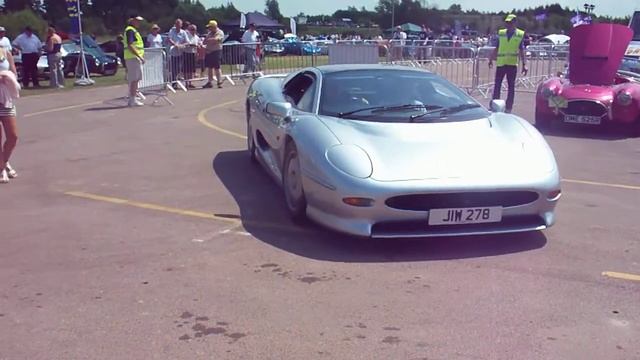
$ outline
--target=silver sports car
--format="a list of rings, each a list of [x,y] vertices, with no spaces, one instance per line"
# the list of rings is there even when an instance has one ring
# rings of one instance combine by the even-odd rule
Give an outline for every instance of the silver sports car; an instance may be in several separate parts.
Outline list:
[[[358,236],[380,238],[437,236],[502,233],[542,230],[555,223],[554,209],[561,195],[559,173],[553,153],[539,132],[526,121],[514,115],[504,113],[504,101],[492,101],[490,112],[465,93],[438,75],[414,68],[382,65],[330,65],[304,69],[285,76],[271,76],[256,79],[249,88],[246,103],[248,148],[251,159],[262,164],[284,190],[285,203],[294,219],[309,218],[331,229]]]

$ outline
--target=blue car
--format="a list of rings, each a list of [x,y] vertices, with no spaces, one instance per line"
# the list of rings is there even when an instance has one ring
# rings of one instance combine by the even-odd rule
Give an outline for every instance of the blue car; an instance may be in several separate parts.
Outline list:
[[[321,53],[321,48],[312,43],[308,42],[304,42],[300,41],[298,37],[294,35],[290,34],[286,34],[282,42],[284,46],[285,53],[293,55],[317,55]]]

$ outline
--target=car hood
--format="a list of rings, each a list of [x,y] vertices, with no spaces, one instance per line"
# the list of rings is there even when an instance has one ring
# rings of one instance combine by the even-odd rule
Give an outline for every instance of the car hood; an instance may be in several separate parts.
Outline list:
[[[570,46],[570,62],[569,75],[571,83],[576,84],[607,85],[613,84],[615,76],[633,34],[631,29],[622,25],[600,23],[602,24],[581,25],[573,28],[570,35],[571,39]]]
[[[502,183],[505,179],[528,178],[551,172],[555,167],[555,161],[546,143],[535,129],[517,117],[505,114],[495,114],[487,118],[460,122],[438,123],[384,123],[360,121],[327,117],[321,118],[342,144],[352,144],[361,148],[368,154],[373,166],[372,179],[380,181],[399,181],[441,179],[445,178],[471,180],[477,183]]]
[[[614,93],[615,93],[618,86],[596,86],[580,84],[576,85],[569,83],[565,83],[562,87],[561,96],[567,99],[572,100],[584,99],[585,100],[595,100],[607,103],[613,100]]]

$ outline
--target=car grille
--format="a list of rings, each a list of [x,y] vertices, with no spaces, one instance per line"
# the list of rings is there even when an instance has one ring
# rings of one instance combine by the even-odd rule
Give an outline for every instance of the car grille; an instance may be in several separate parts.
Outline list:
[[[546,224],[540,216],[532,215],[524,215],[518,216],[505,217],[500,223],[472,224],[446,225],[428,225],[427,219],[420,221],[394,221],[380,222],[373,225],[372,230],[372,237],[377,238],[420,237],[442,236],[472,234],[506,233],[511,232],[540,230],[546,228]]]
[[[401,210],[422,211],[427,211],[431,209],[479,207],[495,206],[510,207],[528,204],[536,201],[539,197],[538,192],[528,191],[494,191],[490,192],[473,192],[451,193],[416,194],[392,197],[386,200],[386,205],[392,208]]]
[[[607,112],[607,108],[603,104],[592,101],[588,101],[580,100],[578,101],[571,101],[568,103],[568,107],[565,113],[572,115],[598,116],[604,116]]]

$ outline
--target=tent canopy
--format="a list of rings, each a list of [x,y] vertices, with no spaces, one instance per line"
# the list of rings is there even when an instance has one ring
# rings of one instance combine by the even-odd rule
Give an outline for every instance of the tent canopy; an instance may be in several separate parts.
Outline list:
[[[560,34],[552,34],[542,38],[541,40],[544,41],[550,42],[556,45],[560,45],[569,43],[570,39],[570,37],[566,35]]]
[[[413,33],[420,33],[423,29],[418,25],[411,23],[404,23],[406,24],[399,25],[402,29],[403,31]],[[395,27],[393,27],[388,29],[384,32],[393,32],[395,31]]]
[[[246,19],[246,25],[254,23],[258,29],[267,29],[271,30],[284,29],[285,27],[276,21],[270,18],[263,14],[256,11],[256,12],[245,13]],[[222,27],[227,28],[240,28],[240,18],[222,23]]]

